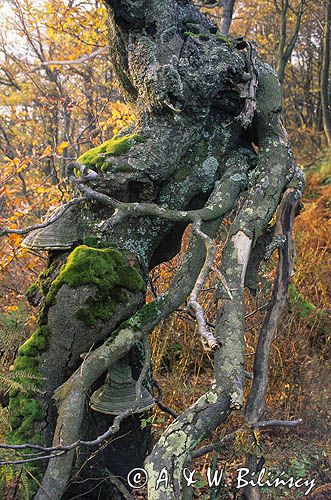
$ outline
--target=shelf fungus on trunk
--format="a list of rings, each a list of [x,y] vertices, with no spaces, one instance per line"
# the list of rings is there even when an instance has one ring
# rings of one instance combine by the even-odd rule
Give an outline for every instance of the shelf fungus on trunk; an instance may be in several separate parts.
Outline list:
[[[145,387],[141,387],[140,399],[137,399],[136,388],[136,381],[133,379],[131,369],[125,356],[110,367],[105,384],[95,391],[90,398],[90,405],[92,409],[98,412],[111,415],[119,415],[125,411],[133,409],[133,413],[140,413],[145,412],[152,408],[154,404],[154,400],[152,396]]]
[[[44,228],[36,229],[29,234],[22,242],[22,247],[34,250],[64,250],[72,248],[82,237],[77,212],[74,208],[69,208],[56,220],[52,223]],[[46,222],[57,216],[58,212],[63,210],[63,207],[59,206],[44,218]]]

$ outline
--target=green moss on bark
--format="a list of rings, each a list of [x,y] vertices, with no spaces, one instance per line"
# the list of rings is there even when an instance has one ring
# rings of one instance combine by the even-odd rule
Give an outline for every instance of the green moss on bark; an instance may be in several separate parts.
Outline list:
[[[184,36],[189,37],[197,38],[201,40],[209,40],[209,35],[201,33],[195,33],[191,31],[185,31],[183,34]]]
[[[52,270],[48,269],[40,275],[37,282],[32,288],[31,293],[35,292],[37,288],[45,295],[45,306],[40,317],[47,320],[47,309],[54,303],[57,294],[62,285],[67,284],[71,289],[86,285],[96,285],[97,291],[95,295],[88,297],[83,307],[78,310],[76,316],[90,327],[98,320],[107,321],[114,312],[117,303],[127,300],[127,291],[143,291],[145,287],[143,280],[138,271],[126,264],[123,254],[115,249],[100,249],[81,245],[73,250],[65,263],[61,268],[55,280],[51,281]],[[38,440],[33,422],[41,421],[44,417],[44,411],[41,404],[31,391],[23,394],[17,391],[12,391],[10,397],[10,406],[12,431],[8,437],[11,443],[30,442],[37,442]],[[48,348],[49,328],[43,323],[19,349],[13,369],[41,379],[37,383],[38,388],[42,386],[42,374],[39,368],[39,354]]]
[[[89,326],[93,326],[97,320],[106,321],[111,317],[118,303],[124,303],[127,299],[127,291],[136,292],[145,290],[145,286],[142,278],[137,269],[128,266],[122,253],[115,249],[102,249],[81,245],[73,250],[68,257],[66,262],[61,268],[56,278],[52,281],[52,270],[48,269],[40,275],[37,282],[32,288],[31,294],[38,288],[45,295],[45,305],[41,314],[41,325],[19,349],[14,365],[14,371],[36,377],[36,388],[42,388],[43,379],[39,366],[39,355],[48,348],[48,343],[50,332],[46,324],[48,308],[55,302],[58,291],[64,283],[71,288],[77,288],[81,286],[96,285],[97,291],[94,295],[87,298],[85,304],[76,313],[77,318]],[[12,430],[8,436],[8,441],[13,444],[19,444],[24,442],[37,443],[40,439],[40,435],[36,433],[36,427],[33,423],[43,421],[45,413],[41,403],[32,391],[22,393],[16,390],[10,392],[10,402],[9,406]]]
[[[122,324],[119,330],[115,331],[113,335],[116,336],[117,332],[123,329],[128,328],[134,331],[138,331],[150,321],[152,321],[158,313],[160,305],[158,301],[154,301],[147,304],[141,309],[137,312],[129,319]]]
[[[219,42],[227,44],[227,45],[232,47],[233,45],[233,43],[228,37],[218,34],[216,36],[215,34],[215,39]]]
[[[37,282],[36,282],[29,286],[29,287],[25,293],[26,297],[30,303],[31,298],[37,291],[39,287]]]
[[[146,141],[142,136],[135,134],[131,134],[121,137],[115,136],[111,139],[94,148],[89,150],[79,157],[77,161],[89,167],[96,167],[105,172],[109,168],[110,164],[106,159],[115,156],[120,156],[126,154],[135,145]]]
[[[35,302],[35,297],[38,293],[42,296],[47,294],[50,286],[52,282],[52,276],[55,268],[55,264],[51,265],[51,266],[40,273],[35,283],[32,284],[27,290],[25,294],[28,300],[32,305],[36,305]]]
[[[55,301],[58,291],[63,284],[67,285],[71,288],[77,288],[81,286],[95,285],[99,288],[94,296],[88,298],[83,307],[77,311],[76,317],[89,326],[94,325],[98,319],[105,321],[109,319],[112,315],[118,302],[125,302],[126,296],[123,288],[132,292],[143,291],[145,287],[142,277],[137,270],[127,265],[121,252],[115,249],[99,249],[81,245],[72,251],[57,277],[53,282],[50,287],[46,297],[46,307],[48,307]]]
[[[49,331],[46,326],[42,326],[37,329],[27,341],[19,348],[18,353],[21,356],[26,356],[31,357],[35,356],[39,353],[47,348],[48,342],[48,337]]]
[[[40,434],[37,433],[35,422],[43,421],[45,413],[41,403],[35,396],[35,391],[27,391],[23,393],[13,389],[10,394],[9,411],[10,409],[10,421],[12,429],[8,436],[8,441],[12,444],[20,444],[25,442],[34,443],[40,442]],[[14,364],[14,376],[17,370],[21,374],[25,372],[28,380],[31,376],[35,377],[35,387],[41,387],[43,381],[41,372],[39,368],[39,362],[38,355],[47,348],[48,342],[49,330],[47,326],[40,326],[19,349]],[[21,383],[23,378],[20,378]]]
[[[183,181],[187,179],[191,174],[193,169],[198,165],[202,165],[205,160],[207,159],[208,155],[208,141],[199,141],[189,152],[184,166],[174,175],[174,179],[178,181]]]

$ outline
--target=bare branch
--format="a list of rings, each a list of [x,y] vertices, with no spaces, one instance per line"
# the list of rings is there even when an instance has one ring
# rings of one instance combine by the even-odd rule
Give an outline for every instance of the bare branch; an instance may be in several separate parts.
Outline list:
[[[260,421],[255,423],[251,425],[252,429],[256,428],[277,427],[295,427],[300,425],[304,422],[303,421],[302,419],[293,420],[291,421],[287,420],[283,420],[273,419],[274,420]]]
[[[207,345],[208,349],[214,350],[219,347],[219,343],[212,333],[208,330],[202,306],[198,303],[198,298],[204,283],[214,262],[215,254],[215,247],[212,239],[208,235],[201,231],[201,221],[199,220],[193,223],[193,233],[204,242],[206,249],[206,258],[188,301],[188,304],[194,311],[198,327],[198,331],[203,340],[203,346]]]
[[[37,461],[53,459],[58,457],[62,455],[66,451],[62,451],[62,452],[46,455],[34,457],[29,458],[20,460],[12,460],[14,461],[8,460],[0,461],[0,465],[21,465],[27,463],[35,462]],[[13,444],[13,446],[8,445],[7,449],[15,449]],[[4,448],[3,444],[0,448]]]
[[[171,415],[172,417],[177,418],[177,417],[179,414],[167,406],[163,404],[162,399],[162,390],[161,386],[157,380],[156,382],[155,378],[153,382],[158,391],[158,395],[155,401],[159,408],[163,411]]]
[[[29,74],[37,71],[44,68],[44,67],[54,65],[58,66],[69,65],[78,65],[83,63],[94,58],[99,55],[108,51],[110,47],[111,46],[105,46],[94,51],[90,54],[87,54],[77,59],[73,60],[58,60],[46,61],[42,62],[42,64],[37,67],[34,68],[28,72]]]
[[[206,454],[214,451],[218,451],[227,447],[229,443],[233,442],[238,434],[242,433],[245,428],[240,428],[234,432],[227,435],[218,442],[207,445],[196,450],[191,453],[191,458],[198,458]],[[295,427],[301,425],[303,421],[302,419],[292,420],[293,421],[283,420],[272,419],[274,420],[261,421],[256,423],[251,426],[251,428],[256,429],[271,427]]]
[[[255,356],[254,369],[254,378],[250,394],[248,398],[245,417],[250,424],[256,423],[263,414],[264,410],[264,398],[268,380],[268,360],[271,347],[277,327],[279,323],[281,314],[285,305],[289,279],[292,273],[294,262],[294,246],[292,236],[292,227],[297,206],[300,200],[300,191],[290,186],[284,195],[278,211],[278,218],[276,224],[276,235],[282,236],[286,236],[286,242],[282,248],[278,249],[279,253],[279,265],[274,287],[272,299],[262,327]]]
[[[220,199],[216,199],[215,202],[208,203],[204,208],[188,211],[166,209],[156,204],[152,204],[140,202],[127,203],[119,201],[103,193],[98,192],[90,187],[85,185],[75,178],[71,178],[78,188],[88,199],[92,199],[109,206],[115,209],[115,214],[104,224],[108,226],[127,217],[134,217],[145,216],[156,217],[169,220],[175,222],[179,222],[188,221],[193,223],[200,219],[203,222],[213,221],[222,218],[229,210],[229,203],[220,203]],[[222,193],[233,192],[238,189],[237,194],[243,189],[243,179],[238,176],[238,178],[229,175],[222,184]],[[219,192],[219,186],[217,186],[216,192]]]
[[[206,454],[214,451],[218,451],[227,447],[230,442],[234,441],[237,434],[241,432],[244,429],[240,429],[236,431],[227,435],[219,441],[215,443],[210,444],[193,451],[191,454],[191,458],[198,458]]]
[[[71,207],[78,204],[88,200],[88,197],[84,196],[83,197],[75,198],[61,207],[57,210],[56,214],[52,215],[49,219],[42,223],[20,229],[16,229],[6,228],[0,229],[0,237],[5,235],[12,234],[24,235],[32,231],[37,229],[41,229],[49,226],[61,218],[66,211]]]

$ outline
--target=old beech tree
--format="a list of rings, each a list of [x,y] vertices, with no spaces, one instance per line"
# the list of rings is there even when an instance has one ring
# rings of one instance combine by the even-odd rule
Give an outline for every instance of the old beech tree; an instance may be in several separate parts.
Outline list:
[[[148,474],[148,499],[190,498],[190,492],[183,486],[182,471],[200,453],[198,445],[234,411],[243,410],[243,426],[249,430],[274,423],[263,421],[269,351],[286,298],[288,281],[293,265],[292,223],[299,205],[304,182],[301,172],[294,162],[286,132],[282,124],[282,93],[275,71],[259,59],[254,41],[227,38],[188,0],[106,0],[110,26],[112,63],[123,96],[131,105],[137,118],[135,126],[86,153],[69,165],[67,174],[73,199],[48,216],[47,220],[34,228],[26,228],[25,247],[49,252],[49,265],[29,292],[31,302],[40,307],[39,328],[18,351],[14,369],[40,375],[41,394],[23,395],[12,391],[10,403],[13,427],[7,442],[15,449],[25,449],[40,458],[40,453],[53,458],[30,463],[42,482],[35,499],[65,499],[69,478],[106,440],[112,441],[85,465],[85,478],[107,472],[125,477],[132,468],[144,466]],[[213,351],[215,379],[208,392],[173,420],[153,448],[149,448],[149,429],[141,429],[138,410],[150,411],[152,384],[148,338],[154,327],[186,301],[197,321],[197,340]],[[278,251],[279,263],[271,301],[262,326],[255,358],[253,381],[248,380],[244,364],[244,287],[255,288],[260,262],[274,251]],[[172,258],[178,252],[183,232],[191,223],[192,230],[188,249],[168,291],[153,302],[144,304],[148,273],[156,265]],[[217,313],[214,329],[207,326],[198,294],[214,262],[214,237],[224,216],[232,220],[217,271],[218,283],[215,298]],[[121,384],[126,387],[115,417],[90,407],[107,404],[98,390],[105,382],[118,391]],[[122,484],[112,478],[103,493],[113,491],[111,498],[129,497]],[[156,479],[164,466],[171,480],[156,491]],[[126,399],[131,371],[134,381],[133,398]],[[87,480],[74,490],[82,494],[92,486]],[[253,452],[246,455],[252,472],[257,463]],[[246,489],[246,498],[259,498],[258,490]],[[243,401],[245,383],[251,384],[248,400]],[[279,421],[274,424],[287,425],[292,423]]]

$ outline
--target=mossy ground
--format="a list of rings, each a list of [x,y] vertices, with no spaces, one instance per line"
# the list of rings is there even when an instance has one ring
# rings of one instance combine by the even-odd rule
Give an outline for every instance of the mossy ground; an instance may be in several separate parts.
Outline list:
[[[300,318],[304,319],[308,318],[313,314],[317,312],[318,310],[313,304],[306,300],[304,298],[301,293],[297,291],[296,287],[290,283],[288,293],[288,301],[289,305]]]

